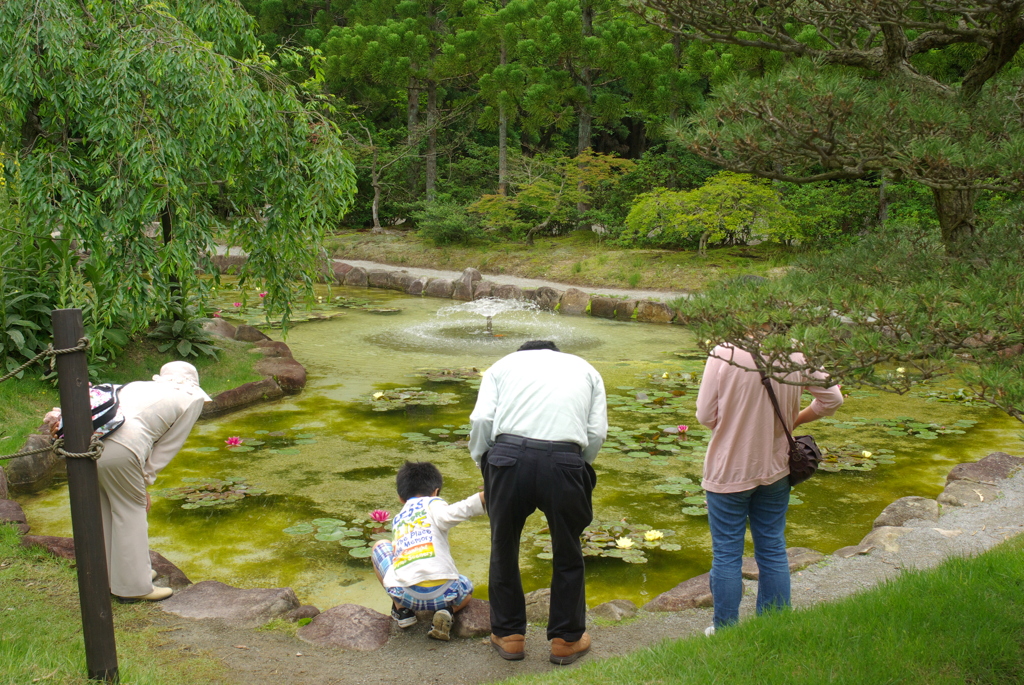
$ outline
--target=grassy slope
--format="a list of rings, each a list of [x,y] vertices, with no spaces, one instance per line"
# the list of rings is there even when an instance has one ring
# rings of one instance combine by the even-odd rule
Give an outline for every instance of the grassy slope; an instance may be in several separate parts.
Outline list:
[[[931,572],[906,572],[895,580],[849,598],[807,609],[748,620],[709,639],[702,636],[681,641],[669,641],[626,657],[586,663],[583,667],[550,675],[513,679],[512,683],[557,683],[618,684],[641,683],[786,685],[916,683],[932,685],[972,683],[1013,684],[1024,682],[1024,573],[1024,535],[974,559],[953,558]]]
[[[87,679],[75,574],[68,563],[53,558],[41,551],[21,549],[14,528],[0,525],[0,685],[23,685],[37,682],[55,685],[86,684]],[[114,618],[121,682],[136,685],[187,685],[230,682],[222,665],[210,659],[188,655],[173,649],[163,649],[160,629],[152,624],[151,618],[158,609],[148,604],[124,605],[114,604]]]
[[[459,270],[472,266],[484,272],[546,279],[581,286],[677,290],[696,290],[723,276],[746,274],[769,275],[770,270],[788,264],[793,252],[775,245],[710,249],[707,257],[700,257],[693,251],[647,250],[624,250],[603,242],[591,231],[579,231],[566,236],[538,238],[534,247],[516,243],[495,243],[468,247],[454,246],[437,249],[412,233],[376,235],[363,231],[344,231],[326,240],[326,247],[335,257],[378,262],[402,266]]]
[[[39,373],[34,369],[28,371],[22,379],[12,379],[0,384],[0,455],[13,453],[21,448],[26,437],[40,425],[44,414],[60,402],[56,387],[45,381],[39,380]],[[211,395],[247,382],[262,379],[253,370],[255,363],[263,357],[247,352],[253,348],[251,344],[222,341],[223,351],[218,362],[208,357],[193,361],[199,372],[202,386]],[[176,358],[170,353],[159,353],[151,343],[144,341],[131,344],[115,362],[101,371],[99,380],[105,382],[126,383],[133,380],[147,380],[157,373],[163,364]],[[0,459],[0,465],[7,463]]]

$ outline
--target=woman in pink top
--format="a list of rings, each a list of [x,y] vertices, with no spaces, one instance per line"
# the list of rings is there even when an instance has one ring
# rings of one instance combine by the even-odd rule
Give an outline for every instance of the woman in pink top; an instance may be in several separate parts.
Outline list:
[[[788,442],[751,355],[730,345],[719,345],[709,353],[697,400],[697,420],[713,431],[705,461],[702,485],[706,491],[713,550],[710,585],[714,600],[714,629],[737,623],[742,592],[741,568],[746,526],[749,521],[759,573],[756,612],[790,606],[790,581],[785,536],[785,521],[789,495]],[[838,386],[800,385],[814,380],[823,381],[829,377],[823,372],[787,375],[785,383],[771,382],[789,429],[834,413],[844,400]],[[806,390],[815,398],[809,406],[800,410],[801,393]],[[805,362],[798,352],[791,357],[797,364]]]

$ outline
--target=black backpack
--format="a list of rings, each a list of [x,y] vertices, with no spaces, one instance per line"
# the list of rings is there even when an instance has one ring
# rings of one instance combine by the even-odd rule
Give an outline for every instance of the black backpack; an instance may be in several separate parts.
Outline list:
[[[121,426],[125,420],[120,408],[118,393],[122,385],[109,384],[91,384],[89,391],[93,431],[94,435],[100,438],[105,437]],[[57,437],[64,437],[62,418],[57,427]]]

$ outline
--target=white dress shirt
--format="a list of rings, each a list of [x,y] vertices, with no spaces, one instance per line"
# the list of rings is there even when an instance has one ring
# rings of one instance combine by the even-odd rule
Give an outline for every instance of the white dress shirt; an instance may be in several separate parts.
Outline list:
[[[603,379],[594,367],[580,357],[551,350],[541,349],[514,352],[500,359],[484,373],[475,408],[470,417],[471,428],[469,446],[471,457],[479,464],[482,456],[494,443],[497,435],[508,434],[543,440],[572,442],[581,446],[583,459],[589,463],[593,462],[607,435],[607,404]]]

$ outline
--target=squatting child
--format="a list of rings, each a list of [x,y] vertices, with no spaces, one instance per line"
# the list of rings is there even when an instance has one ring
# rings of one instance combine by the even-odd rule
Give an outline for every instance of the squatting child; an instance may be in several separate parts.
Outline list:
[[[396,479],[397,492],[403,507],[393,520],[394,542],[382,540],[374,544],[372,558],[375,573],[394,603],[390,614],[403,629],[417,623],[415,611],[435,611],[429,637],[449,641],[453,614],[466,606],[471,598],[473,585],[467,577],[458,573],[449,548],[448,531],[457,524],[485,512],[483,492],[451,505],[438,496],[444,481],[440,472],[431,462],[406,462],[398,471]]]

